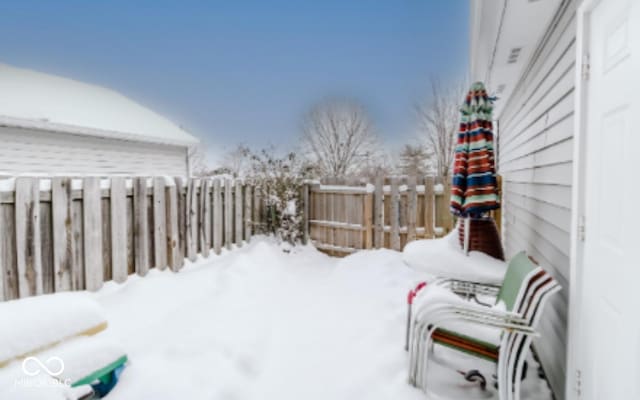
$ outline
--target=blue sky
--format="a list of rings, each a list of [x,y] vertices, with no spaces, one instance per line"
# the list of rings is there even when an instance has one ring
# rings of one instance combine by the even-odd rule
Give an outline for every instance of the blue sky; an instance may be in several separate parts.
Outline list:
[[[167,116],[203,140],[212,154],[218,154],[240,142],[256,147],[295,143],[300,134],[300,121],[305,111],[315,102],[333,96],[355,98],[367,108],[382,139],[394,149],[416,138],[416,130],[412,106],[427,97],[430,76],[437,76],[445,81],[463,79],[467,68],[468,36],[468,0],[422,0],[210,1],[53,1],[5,1],[0,14],[0,62],[65,76],[110,87]]]

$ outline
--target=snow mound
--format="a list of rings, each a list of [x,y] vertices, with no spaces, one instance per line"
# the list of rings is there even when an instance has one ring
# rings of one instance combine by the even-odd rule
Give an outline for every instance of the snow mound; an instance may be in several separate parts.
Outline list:
[[[471,251],[467,257],[460,247],[458,241],[458,233],[455,229],[442,239],[422,240],[414,241],[406,245],[403,252],[403,261],[410,267],[433,277],[445,277],[491,284],[501,284],[507,267],[506,263],[480,252]]]
[[[59,293],[28,298],[0,303],[0,318],[2,325],[0,332],[0,364],[13,358],[37,351],[77,335],[82,332],[106,323],[103,311],[99,305],[84,292],[77,292],[73,293]]]
[[[98,292],[89,294],[104,308],[110,327],[98,335],[117,343],[126,350],[130,363],[108,399],[119,400],[137,399],[296,400],[346,400],[357,399],[380,400],[421,400],[425,394],[407,384],[408,355],[403,348],[406,318],[406,295],[419,273],[402,263],[402,253],[388,250],[362,251],[342,259],[332,258],[309,246],[297,246],[286,252],[273,238],[253,237],[250,243],[186,266],[178,273],[152,270],[145,278],[132,278],[121,284],[108,284]],[[489,378],[496,366],[436,346],[437,365],[429,370],[432,377],[429,399],[498,399],[493,387],[485,392],[463,380],[457,371],[478,368]],[[524,388],[527,400],[550,400],[551,396],[543,381],[531,372]],[[39,391],[41,399],[59,399],[58,393]],[[0,387],[3,381],[6,369],[0,369]]]

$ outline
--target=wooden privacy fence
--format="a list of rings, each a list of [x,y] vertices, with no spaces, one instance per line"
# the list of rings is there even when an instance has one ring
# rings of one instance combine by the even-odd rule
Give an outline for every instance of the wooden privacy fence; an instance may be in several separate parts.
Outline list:
[[[305,193],[306,203],[306,229],[309,238],[316,247],[332,255],[343,256],[361,249],[382,248],[402,250],[407,243],[418,238],[432,238],[448,233],[454,226],[454,220],[449,211],[449,201],[450,183],[431,177],[419,178],[415,177],[377,177],[375,183],[362,186],[330,185],[309,184]]]
[[[261,201],[253,185],[230,179],[189,179],[157,177],[153,178],[141,177],[132,178],[118,177],[103,179],[96,177],[71,178],[59,177],[42,179],[30,177],[0,180],[0,300],[7,300],[40,294],[71,290],[98,290],[105,281],[123,282],[129,274],[136,273],[143,276],[152,268],[178,270],[183,266],[185,257],[194,261],[198,253],[205,256],[250,239],[261,214]]]

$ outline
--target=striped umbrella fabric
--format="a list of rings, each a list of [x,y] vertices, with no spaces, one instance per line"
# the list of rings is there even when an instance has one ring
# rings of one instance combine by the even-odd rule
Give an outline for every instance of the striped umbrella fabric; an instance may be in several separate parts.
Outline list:
[[[471,87],[461,108],[461,118],[455,151],[450,207],[452,214],[462,217],[480,217],[487,212],[500,207],[496,180],[492,123],[492,99],[488,97],[483,83],[477,81]]]

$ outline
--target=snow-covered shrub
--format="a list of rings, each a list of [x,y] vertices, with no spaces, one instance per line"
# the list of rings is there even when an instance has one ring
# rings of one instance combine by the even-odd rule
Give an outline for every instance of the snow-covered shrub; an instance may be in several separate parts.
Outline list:
[[[302,225],[303,217],[302,201],[301,197],[304,181],[308,172],[296,155],[292,152],[280,157],[274,155],[272,151],[264,150],[251,156],[251,163],[252,167],[251,176],[264,202],[262,221],[258,229],[263,233],[274,234],[279,240],[293,244],[301,240],[304,234]]]

